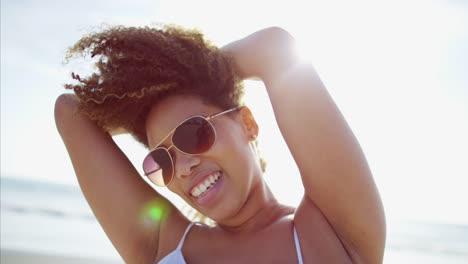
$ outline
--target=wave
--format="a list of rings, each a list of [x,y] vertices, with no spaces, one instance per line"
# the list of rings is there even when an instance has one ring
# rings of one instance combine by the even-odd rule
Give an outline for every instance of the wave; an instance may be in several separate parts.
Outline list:
[[[454,244],[445,244],[441,243],[424,241],[419,244],[409,244],[405,243],[399,244],[389,243],[387,249],[402,251],[418,251],[426,253],[430,252],[440,254],[458,255],[468,257],[468,251],[466,243]]]
[[[78,186],[73,185],[39,181],[13,178],[1,177],[1,212],[10,212],[20,214],[34,214],[51,217],[66,217],[86,219],[89,220],[94,218],[91,210],[80,190]]]
[[[394,226],[389,229],[387,243],[387,248],[389,249],[402,251],[406,250],[437,253],[442,254],[458,255],[468,257],[468,226],[464,225],[429,223],[404,222]]]
[[[2,213],[10,212],[20,214],[33,214],[59,218],[77,218],[90,221],[95,221],[94,215],[89,213],[84,213],[69,211],[59,209],[49,208],[44,208],[26,207],[13,204],[9,204],[1,203],[1,209]]]

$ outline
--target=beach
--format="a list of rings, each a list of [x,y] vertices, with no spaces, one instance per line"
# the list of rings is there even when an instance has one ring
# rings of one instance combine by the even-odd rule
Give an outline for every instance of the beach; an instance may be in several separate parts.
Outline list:
[[[14,250],[1,249],[0,263],[5,264],[52,264],[56,263],[67,264],[115,264],[125,263],[122,261],[110,260],[95,258],[73,256],[69,256],[63,255],[38,253],[22,251]]]
[[[82,194],[77,186],[56,184],[47,182],[32,181],[1,177],[1,207],[0,224],[1,230],[0,241],[1,264],[65,264],[124,263],[122,259],[94,217]],[[384,264],[420,263],[433,264],[463,264],[468,263],[468,225],[441,224],[436,223],[387,221],[387,237]]]
[[[123,263],[121,258],[94,217],[79,188],[73,185],[59,184],[37,181],[33,181],[1,177],[1,212],[0,217],[1,263],[36,263]]]

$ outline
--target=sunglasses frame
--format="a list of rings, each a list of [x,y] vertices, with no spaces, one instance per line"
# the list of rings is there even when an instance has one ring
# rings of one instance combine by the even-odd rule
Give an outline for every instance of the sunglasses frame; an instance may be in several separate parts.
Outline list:
[[[152,171],[147,174],[144,168],[144,161],[150,156],[152,152],[161,149],[165,151],[169,157],[170,161],[171,161],[172,173],[170,180],[168,184],[162,185],[157,184],[149,179],[156,185],[162,187],[166,187],[171,183],[174,178],[175,170],[174,161],[169,151],[173,146],[179,151],[187,155],[199,155],[204,153],[208,151],[215,144],[217,136],[216,130],[214,126],[210,121],[211,119],[240,109],[243,106],[238,106],[215,114],[208,116],[196,115],[189,117],[185,119],[181,122],[173,129],[169,132],[167,136],[162,139],[155,147],[153,147],[145,157],[143,163],[143,172],[146,177],[150,178],[150,174],[162,169],[162,168]],[[213,143],[208,150],[200,153],[194,154],[188,153],[183,151],[174,144],[173,139],[174,132],[184,123],[189,120],[196,117],[200,117],[204,119],[211,127],[214,133],[214,138]],[[159,146],[169,137],[170,137],[171,144],[168,148]],[[164,183],[164,175],[163,178]]]

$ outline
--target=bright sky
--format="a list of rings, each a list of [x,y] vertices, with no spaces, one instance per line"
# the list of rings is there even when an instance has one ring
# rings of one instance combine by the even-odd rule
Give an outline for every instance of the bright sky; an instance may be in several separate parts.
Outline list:
[[[66,49],[94,26],[103,24],[140,26],[170,23],[199,28],[217,44],[222,45],[265,27],[276,25],[285,28],[295,36],[301,55],[305,60],[313,63],[356,135],[364,150],[382,196],[388,220],[409,220],[460,223],[468,224],[468,213],[466,209],[468,173],[468,78],[465,72],[468,67],[468,5],[462,1],[332,1],[271,1],[185,1],[164,0],[114,1],[62,1],[2,0],[1,5],[1,175],[76,183],[71,163],[54,125],[53,108],[55,98],[64,91],[61,86],[68,79],[71,70],[61,64]],[[279,200],[296,206],[303,193],[298,172],[276,126],[264,88],[260,82],[248,81],[246,101],[259,120],[261,150],[269,164],[266,178]],[[128,137],[120,136],[115,138],[138,170],[146,151]],[[157,190],[169,195],[165,190]]]

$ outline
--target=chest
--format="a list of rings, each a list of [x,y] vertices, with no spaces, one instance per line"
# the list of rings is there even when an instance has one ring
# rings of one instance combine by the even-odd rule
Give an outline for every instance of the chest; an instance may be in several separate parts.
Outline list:
[[[282,231],[278,230],[273,230],[246,237],[223,238],[209,235],[197,240],[193,239],[191,243],[188,240],[182,251],[187,264],[208,263],[298,263],[298,258],[292,230],[286,230]],[[193,241],[199,241],[195,244]]]

